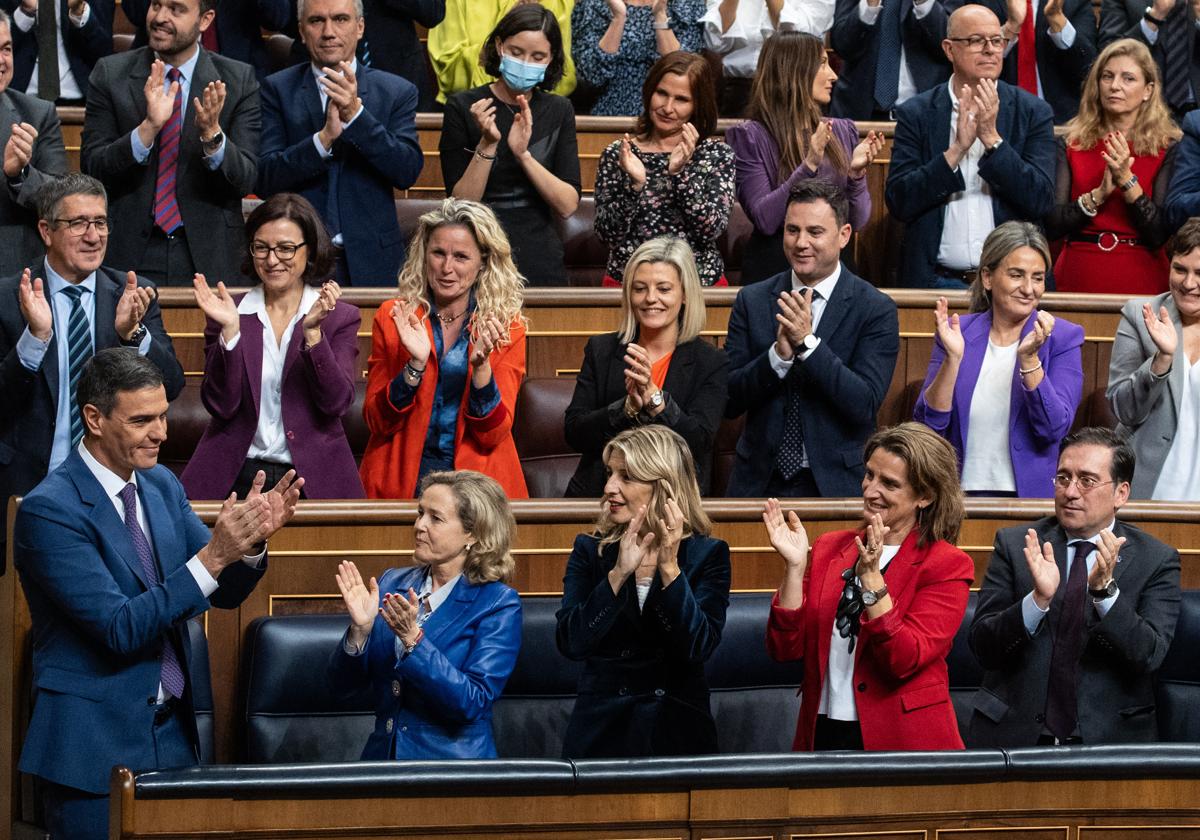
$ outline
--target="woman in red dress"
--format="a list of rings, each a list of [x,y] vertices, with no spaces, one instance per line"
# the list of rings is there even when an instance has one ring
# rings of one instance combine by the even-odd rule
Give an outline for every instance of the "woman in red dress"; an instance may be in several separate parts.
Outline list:
[[[1065,239],[1053,271],[1057,290],[1066,292],[1092,292],[1150,296],[1166,289],[1167,263],[1162,246],[1171,233],[1163,209],[1174,158],[1174,145],[1181,135],[1163,101],[1157,66],[1147,47],[1139,41],[1124,38],[1109,45],[1099,54],[1084,84],[1078,115],[1067,124],[1067,138],[1059,140],[1056,205],[1047,221],[1048,237]]]

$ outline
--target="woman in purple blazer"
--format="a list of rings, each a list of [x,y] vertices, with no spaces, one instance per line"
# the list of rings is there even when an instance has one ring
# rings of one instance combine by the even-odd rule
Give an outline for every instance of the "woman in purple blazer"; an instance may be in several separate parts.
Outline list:
[[[212,419],[181,478],[190,499],[223,499],[232,491],[243,497],[257,472],[264,471],[270,483],[294,467],[305,480],[304,495],[308,498],[361,498],[365,495],[341,419],[353,402],[360,312],[355,306],[337,301],[342,291],[330,277],[334,248],[314,207],[296,194],[280,193],[265,201],[250,214],[246,224],[248,251],[244,270],[261,281],[246,294],[235,299],[219,281],[214,292],[200,273],[194,279],[196,301],[207,317],[205,375],[200,395]]]
[[[725,139],[735,153],[737,197],[755,228],[743,255],[742,284],[763,280],[789,268],[782,246],[782,229],[789,192],[801,179],[818,178],[832,182],[846,193],[850,203],[850,224],[857,231],[868,222],[872,206],[865,175],[869,165],[883,146],[883,136],[872,132],[860,143],[857,128],[851,120],[823,118],[822,109],[829,104],[837,75],[830,66],[822,40],[801,32],[780,32],[766,40],[760,54],[746,113],[747,120],[727,130]]]
[[[1070,429],[1081,397],[1083,328],[1037,309],[1045,288],[1045,276],[1052,262],[1044,235],[1031,223],[1012,221],[997,226],[983,243],[979,274],[971,288],[971,315],[950,315],[946,298],[939,298],[936,307],[936,336],[930,364],[913,416],[952,442],[959,456],[963,488],[968,494],[1030,498],[1051,498],[1060,442]]]

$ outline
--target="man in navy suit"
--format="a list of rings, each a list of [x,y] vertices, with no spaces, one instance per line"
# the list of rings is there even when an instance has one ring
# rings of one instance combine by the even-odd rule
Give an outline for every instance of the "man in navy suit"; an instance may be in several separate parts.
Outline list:
[[[406,251],[395,212],[394,189],[408,189],[416,180],[424,163],[415,128],[417,88],[400,77],[356,63],[355,48],[365,29],[361,0],[299,0],[299,33],[312,61],[267,77],[262,90],[263,124],[258,193],[265,197],[284,191],[301,192],[321,213],[338,252],[338,279],[342,284],[393,286]]]
[[[1168,191],[1166,203],[1166,211],[1172,228],[1178,228],[1191,217],[1200,215],[1200,111],[1193,111],[1184,118],[1181,124],[1183,135],[1177,146],[1177,156]]]
[[[784,249],[792,270],[741,289],[734,303],[725,346],[730,365],[726,416],[747,414],[727,492],[728,496],[855,496],[861,493],[863,446],[876,427],[876,414],[891,381],[899,348],[898,316],[893,301],[840,264],[840,254],[851,233],[846,195],[826,181],[804,181],[791,191],[784,222]]]
[[[943,47],[954,68],[951,80],[899,106],[885,196],[891,214],[908,225],[902,252],[898,286],[966,288],[976,275],[983,242],[996,225],[1014,219],[1039,223],[1053,206],[1056,158],[1052,110],[1045,102],[1020,89],[999,81],[1006,39],[997,16],[985,6],[972,4],[957,9],[951,16]]]
[[[109,773],[115,764],[139,770],[198,764],[196,724],[191,702],[192,674],[209,664],[189,660],[189,620],[213,606],[232,609],[243,602],[266,571],[266,540],[290,519],[303,482],[289,472],[271,492],[262,494],[263,472],[242,505],[231,496],[222,507],[211,534],[191,510],[179,480],[156,460],[166,433],[167,400],[160,369],[132,350],[112,347],[97,354],[86,366],[77,386],[86,432],[64,463],[24,499],[15,522],[14,557],[32,619],[34,707],[19,766],[21,771],[38,777],[46,826],[53,840],[107,838]]]
[[[43,0],[55,13],[56,49],[50,57],[52,62],[44,69],[40,66],[38,14],[41,7],[39,0],[3,0],[0,6],[12,14],[13,58],[13,89],[63,104],[81,104],[87,98],[89,77],[98,60],[112,53],[114,0]],[[49,91],[39,84],[49,80]]]

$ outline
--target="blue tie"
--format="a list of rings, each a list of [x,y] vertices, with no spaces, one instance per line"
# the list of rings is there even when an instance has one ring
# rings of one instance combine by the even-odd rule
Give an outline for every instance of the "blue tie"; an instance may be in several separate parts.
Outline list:
[[[125,523],[143,569],[148,586],[156,586],[160,581],[152,550],[146,537],[138,523],[136,511],[136,485],[128,482],[119,494],[124,505],[124,515]],[[163,641],[163,648],[160,663],[160,680],[165,691],[174,698],[183,697],[185,678],[169,633]]]
[[[77,384],[84,367],[93,354],[93,346],[90,326],[82,302],[82,296],[86,290],[78,286],[68,285],[63,291],[71,300],[71,307],[68,317],[68,333],[67,337],[70,414],[71,448],[75,447],[83,437],[83,425],[76,395]]]
[[[901,0],[883,0],[883,8],[879,22],[879,48],[876,69],[874,96],[879,111],[889,111],[895,104],[897,98],[901,52]]]

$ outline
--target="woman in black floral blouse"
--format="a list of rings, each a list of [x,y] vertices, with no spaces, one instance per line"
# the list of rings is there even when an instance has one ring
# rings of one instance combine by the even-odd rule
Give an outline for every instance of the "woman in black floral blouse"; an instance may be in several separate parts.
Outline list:
[[[698,55],[679,51],[663,56],[651,69],[643,88],[643,113],[637,123],[637,137],[612,142],[601,155],[595,189],[596,214],[595,231],[610,246],[605,285],[620,285],[628,257],[644,241],[669,234],[685,239],[693,249],[702,285],[727,285],[722,258],[715,242],[727,226],[735,192],[735,167],[733,151],[713,136],[718,114],[714,78],[708,62]]]

